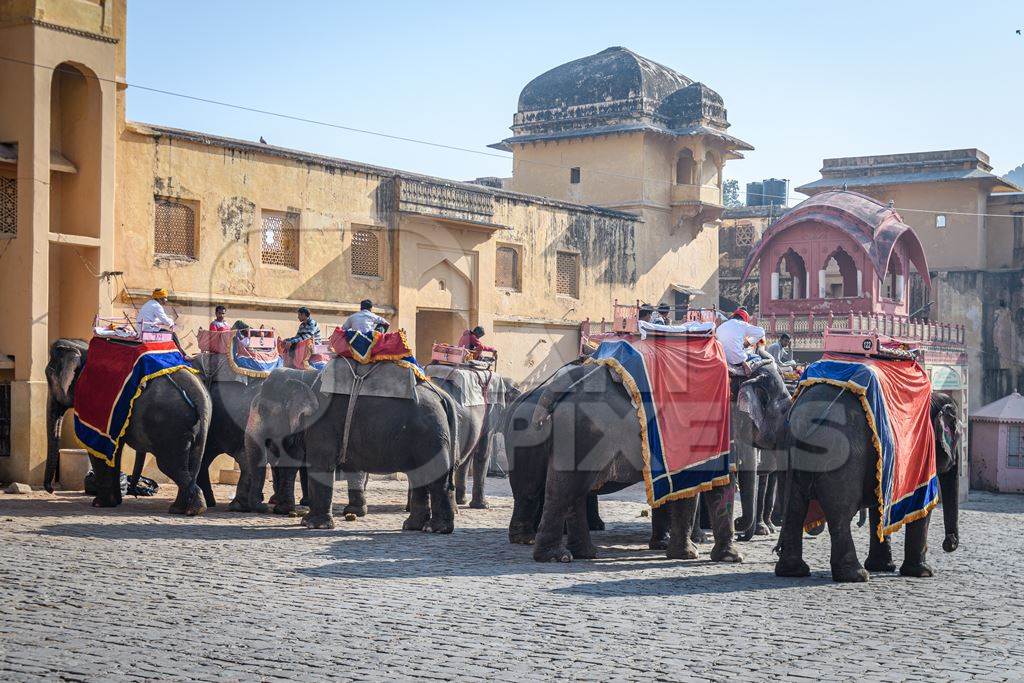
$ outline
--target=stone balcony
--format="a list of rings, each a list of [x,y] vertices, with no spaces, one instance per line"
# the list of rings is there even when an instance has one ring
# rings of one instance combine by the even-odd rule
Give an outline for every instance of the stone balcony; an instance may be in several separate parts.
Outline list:
[[[670,204],[672,208],[673,225],[678,225],[682,222],[689,222],[695,225],[700,225],[718,220],[725,208],[722,202],[722,192],[720,187],[711,185],[676,184],[671,187],[670,194]]]

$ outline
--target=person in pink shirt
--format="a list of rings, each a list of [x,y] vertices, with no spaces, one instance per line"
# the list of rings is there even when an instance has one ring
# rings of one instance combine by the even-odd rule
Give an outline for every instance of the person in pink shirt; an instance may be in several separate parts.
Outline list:
[[[215,319],[210,323],[209,328],[212,331],[225,331],[230,329],[230,325],[225,321],[226,311],[226,307],[222,305],[218,305],[215,309]]]
[[[494,352],[497,349],[482,344],[480,340],[485,334],[484,330],[481,326],[477,326],[470,330],[466,330],[462,335],[459,341],[458,346],[468,349],[475,352],[484,351]]]

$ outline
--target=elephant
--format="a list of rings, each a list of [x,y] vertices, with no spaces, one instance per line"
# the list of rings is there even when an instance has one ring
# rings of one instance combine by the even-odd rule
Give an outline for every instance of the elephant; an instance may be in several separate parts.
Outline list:
[[[586,510],[587,493],[609,485],[630,485],[643,479],[636,413],[630,397],[615,373],[602,366],[568,366],[544,385],[530,393],[513,412],[509,419],[524,423],[524,412],[531,403],[534,411],[526,429],[516,429],[513,473],[519,481],[511,482],[524,493],[516,499],[509,537],[514,542],[528,540],[536,514],[541,515],[535,538],[533,556],[536,561],[566,561],[597,556],[590,538]],[[761,447],[774,447],[779,434],[783,434],[788,397],[777,368],[769,362],[757,370],[739,389],[739,406],[752,417],[752,440]],[[742,561],[742,557],[733,544],[734,536],[732,519],[734,483],[704,492],[712,513],[715,543],[710,556],[717,561]],[[670,533],[665,553],[671,558],[695,558],[698,554],[691,537],[697,502],[696,496],[666,503]],[[657,547],[663,536],[655,519],[651,545]],[[543,505],[535,490],[543,472]],[[563,543],[563,529],[568,521],[568,544]],[[526,467],[520,468],[520,460],[525,453]],[[570,409],[556,411],[556,404]]]
[[[134,403],[132,415],[120,447],[115,454],[115,466],[111,467],[97,457],[89,455],[96,478],[98,492],[93,501],[94,507],[114,507],[122,502],[120,479],[121,452],[125,443],[133,448],[142,460],[146,452],[153,453],[160,470],[178,485],[178,493],[169,510],[172,514],[199,515],[207,509],[197,482],[212,416],[211,398],[199,378],[186,370],[150,379]],[[48,385],[48,447],[44,483],[46,490],[53,492],[52,483],[59,463],[59,440],[64,414],[74,405],[74,395],[78,378],[87,361],[88,344],[81,339],[58,339],[52,344],[45,372]]]
[[[246,434],[246,454],[253,476],[248,488],[251,497],[262,488],[266,458],[303,458],[308,471],[309,512],[301,521],[309,529],[333,529],[332,501],[335,469],[372,473],[406,472],[412,489],[410,514],[402,529],[451,534],[454,528],[454,511],[450,496],[458,435],[456,405],[449,395],[423,382],[415,387],[416,400],[361,395],[352,411],[350,432],[346,441],[345,426],[350,397],[342,394],[324,394],[316,389],[319,372],[277,368],[265,380],[253,402]],[[293,449],[301,444],[301,454]]]
[[[466,503],[466,479],[471,463],[473,483],[472,497],[469,503],[470,508],[485,510],[488,506],[485,494],[485,485],[490,455],[489,448],[491,435],[497,431],[503,423],[505,404],[466,405],[467,401],[456,382],[441,375],[433,375],[431,380],[454,399],[457,411],[460,446],[454,474],[455,495],[456,503],[461,505]],[[499,384],[505,401],[514,401],[520,394],[510,379],[494,374],[491,382]]]
[[[880,541],[876,533],[879,517],[876,495],[876,453],[866,419],[858,397],[833,385],[821,384],[807,388],[794,402],[790,417],[790,471],[786,473],[785,516],[779,542],[779,558],[774,569],[777,576],[802,578],[811,572],[802,557],[803,525],[811,498],[817,498],[824,512],[831,538],[831,575],[835,582],[862,582],[868,580],[870,571],[891,571],[895,569],[888,540]],[[960,429],[953,400],[944,394],[932,393],[930,416],[936,439],[936,463],[945,529],[944,550],[952,553],[959,545],[958,517],[959,471],[958,441]],[[904,561],[898,570],[902,576],[929,577],[935,574],[926,561],[929,514],[906,525]],[[851,524],[853,516],[864,507],[869,508],[871,542],[865,566],[860,565],[852,537]]]

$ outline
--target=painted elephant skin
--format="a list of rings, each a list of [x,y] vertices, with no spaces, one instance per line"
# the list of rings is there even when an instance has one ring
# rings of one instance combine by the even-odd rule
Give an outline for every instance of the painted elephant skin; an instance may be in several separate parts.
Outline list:
[[[868,579],[868,571],[891,571],[895,569],[888,540],[879,541],[876,534],[879,514],[875,501],[876,455],[862,407],[857,397],[839,388],[823,384],[808,388],[795,400],[790,417],[790,472],[786,472],[784,499],[788,499],[779,544],[781,552],[774,571],[778,576],[797,577],[809,575],[809,568],[802,558],[803,524],[811,497],[818,500],[825,514],[831,539],[831,574],[835,582],[862,582]],[[944,549],[951,553],[958,545],[958,454],[959,426],[953,401],[946,395],[932,394],[931,417],[936,436],[936,458],[945,527]],[[926,562],[929,515],[906,525],[905,553],[899,574],[912,577],[931,577],[934,571]],[[865,566],[859,563],[850,525],[854,515],[864,507],[869,507],[871,544]]]
[[[211,400],[201,381],[190,372],[177,372],[150,380],[135,402],[131,418],[122,445],[115,455],[115,467],[110,467],[98,458],[89,456],[96,475],[98,493],[93,502],[96,507],[112,507],[121,504],[120,474],[121,452],[125,444],[131,446],[142,459],[144,452],[154,453],[159,470],[173,480],[178,487],[178,494],[169,511],[176,514],[198,515],[207,509],[197,482],[212,416]],[[88,344],[82,340],[58,339],[51,346],[46,373],[48,385],[48,449],[44,483],[48,491],[52,491],[52,482],[59,462],[59,439],[64,415],[73,405],[76,380],[86,361]]]
[[[362,395],[354,408],[344,462],[340,462],[349,396],[321,393],[316,386],[318,372],[277,369],[266,379],[253,403],[246,435],[246,457],[250,459],[253,475],[249,491],[262,490],[267,457],[287,458],[288,439],[301,435],[308,478],[309,513],[302,520],[303,525],[313,529],[333,528],[332,501],[335,469],[383,474],[405,471],[412,487],[410,514],[402,529],[450,533],[454,527],[454,510],[449,496],[458,432],[455,404],[449,396],[424,384],[416,386],[417,401]]]
[[[505,408],[497,405],[479,405],[467,406],[455,382],[436,376],[432,381],[452,397],[457,407],[459,434],[459,446],[454,478],[456,504],[466,504],[467,476],[472,465],[473,489],[469,507],[476,509],[488,508],[485,492],[485,485],[490,455],[489,447],[492,434],[498,431],[504,420]],[[494,375],[494,380],[502,384],[502,391],[507,401],[514,402],[520,394],[510,379]]]

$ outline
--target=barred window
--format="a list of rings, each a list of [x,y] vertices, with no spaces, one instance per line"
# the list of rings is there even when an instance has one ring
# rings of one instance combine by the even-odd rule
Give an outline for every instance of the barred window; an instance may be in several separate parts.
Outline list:
[[[299,269],[299,252],[298,215],[280,212],[262,211],[262,238],[261,243],[263,264],[283,266],[294,269]]]
[[[379,238],[373,231],[365,230],[358,230],[353,233],[351,253],[351,271],[353,275],[380,277]]]
[[[17,233],[17,180],[14,178],[5,178],[0,178],[0,237],[14,237]]]
[[[170,256],[177,256],[195,259],[196,255],[195,212],[192,207],[179,201],[155,197],[154,249],[155,255]]]
[[[579,259],[577,253],[558,251],[557,256],[556,293],[573,297],[578,299],[579,287]]]
[[[519,253],[515,247],[500,246],[496,250],[495,275],[495,285],[498,287],[516,290],[520,290],[520,265]]]
[[[735,242],[737,246],[749,246],[753,244],[756,239],[756,232],[754,226],[748,223],[737,225],[735,233]]]
[[[1007,467],[1016,469],[1020,468],[1024,468],[1024,430],[1019,426],[1008,426],[1007,463]]]

